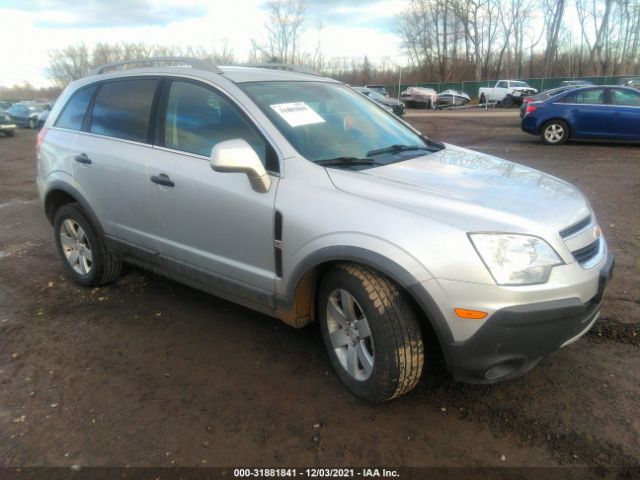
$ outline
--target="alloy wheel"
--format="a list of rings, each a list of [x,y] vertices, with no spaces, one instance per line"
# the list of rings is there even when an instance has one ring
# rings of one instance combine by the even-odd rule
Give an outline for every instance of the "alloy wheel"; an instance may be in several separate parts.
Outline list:
[[[59,233],[63,252],[68,263],[76,272],[82,275],[86,275],[90,273],[93,261],[91,247],[87,235],[80,225],[72,219],[67,219],[62,222]]]
[[[375,357],[374,346],[369,325],[361,307],[350,293],[343,289],[336,289],[330,295],[327,302],[327,324],[330,341],[337,358],[344,369],[354,380],[365,381],[370,377],[373,371]]]
[[[558,124],[554,123],[547,126],[544,133],[545,139],[550,143],[557,143],[561,141],[564,136],[564,128]]]

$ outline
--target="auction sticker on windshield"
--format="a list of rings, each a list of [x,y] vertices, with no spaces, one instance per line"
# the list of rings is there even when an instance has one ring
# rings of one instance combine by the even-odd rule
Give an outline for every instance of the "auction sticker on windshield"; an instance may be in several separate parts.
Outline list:
[[[304,102],[295,102],[293,103],[287,103],[270,105],[270,107],[284,119],[291,127],[295,127],[312,124],[323,123],[326,121]]]

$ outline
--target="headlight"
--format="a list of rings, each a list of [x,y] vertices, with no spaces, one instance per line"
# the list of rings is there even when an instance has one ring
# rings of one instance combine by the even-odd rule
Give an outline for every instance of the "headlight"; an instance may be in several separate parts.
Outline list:
[[[469,234],[470,240],[496,282],[500,285],[526,285],[546,282],[553,267],[564,263],[555,251],[542,239],[530,235],[491,233]]]

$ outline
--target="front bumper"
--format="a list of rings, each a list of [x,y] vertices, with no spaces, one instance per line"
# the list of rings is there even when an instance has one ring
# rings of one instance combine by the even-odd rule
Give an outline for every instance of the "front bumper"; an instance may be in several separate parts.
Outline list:
[[[600,271],[597,294],[584,305],[578,298],[573,298],[508,307],[497,311],[491,317],[474,335],[464,342],[454,343],[445,347],[445,355],[449,369],[456,379],[471,383],[491,383],[508,379],[524,373],[538,363],[543,356],[575,341],[587,332],[595,322],[600,312],[600,308],[605,289],[612,275],[614,263],[614,255],[609,255],[605,264]]]

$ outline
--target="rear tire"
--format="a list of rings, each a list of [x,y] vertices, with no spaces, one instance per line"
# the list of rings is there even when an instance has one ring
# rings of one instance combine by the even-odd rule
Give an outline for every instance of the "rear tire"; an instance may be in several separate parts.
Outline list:
[[[545,123],[542,128],[540,134],[543,143],[550,145],[560,145],[566,143],[569,137],[569,127],[563,120],[552,120]]]
[[[318,314],[323,338],[331,363],[343,384],[356,396],[368,402],[379,402],[386,401],[406,393],[415,387],[421,377],[424,361],[424,344],[418,318],[412,302],[390,279],[368,268],[352,264],[341,264],[329,272],[322,280],[318,295]]]
[[[7,130],[4,132],[7,137],[13,137],[15,133],[15,131],[13,130]]]
[[[62,260],[65,273],[81,286],[98,286],[113,282],[117,279],[121,271],[121,263],[108,249],[102,237],[99,232],[79,205],[75,203],[71,203],[62,206],[56,213],[54,221],[54,234],[57,248]]]

